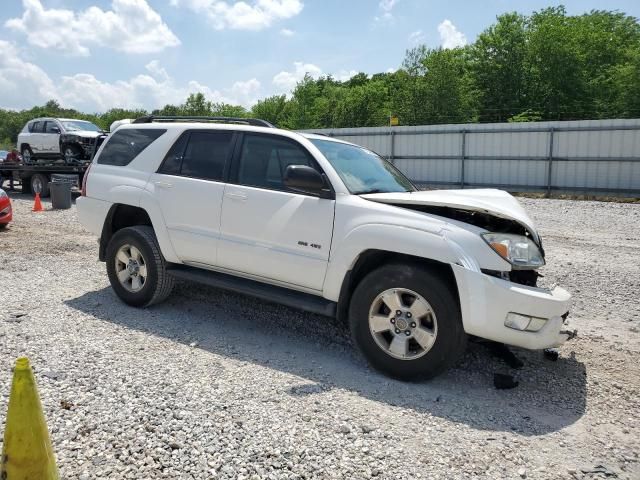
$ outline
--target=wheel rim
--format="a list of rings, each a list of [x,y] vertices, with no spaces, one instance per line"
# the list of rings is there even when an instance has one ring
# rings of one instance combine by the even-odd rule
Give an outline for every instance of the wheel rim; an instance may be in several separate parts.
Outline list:
[[[24,150],[22,153],[23,160],[25,163],[29,163],[31,160],[31,154],[29,150]]]
[[[66,148],[64,154],[65,158],[67,161],[74,160],[76,156],[75,152],[71,148],[67,147],[69,148]]]
[[[37,176],[33,178],[32,183],[32,189],[34,193],[42,193],[43,187],[43,183],[41,179],[41,178]]]
[[[435,343],[437,335],[437,321],[435,313],[430,304],[420,295],[412,290],[401,288],[394,288],[383,291],[375,298],[371,305],[369,313],[369,328],[372,336],[378,347],[391,357],[402,360],[416,360],[429,352]]]
[[[147,269],[145,260],[139,249],[132,245],[126,244],[121,247],[116,254],[115,263],[115,269],[117,277],[120,283],[127,291],[135,293],[140,291],[146,283],[147,275]]]

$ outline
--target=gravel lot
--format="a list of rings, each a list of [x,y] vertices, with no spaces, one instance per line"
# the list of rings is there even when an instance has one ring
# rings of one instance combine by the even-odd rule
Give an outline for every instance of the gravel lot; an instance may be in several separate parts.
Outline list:
[[[97,261],[97,242],[77,222],[75,207],[69,211],[31,212],[32,199],[12,193],[16,222],[0,235],[0,418],[4,424],[13,363],[18,356],[29,355],[34,367],[62,479],[300,478],[562,478],[640,478],[640,302],[640,204],[631,204],[521,199],[541,228],[550,265],[543,269],[545,283],[565,286],[576,296],[571,318],[580,336],[562,348],[557,363],[544,359],[541,353],[513,350],[526,364],[521,370],[512,370],[482,346],[473,343],[464,359],[451,371],[429,383],[407,384],[390,380],[370,370],[352,350],[345,327],[332,320],[200,286],[181,283],[167,303],[141,311],[120,304],[109,287],[103,264]],[[521,384],[513,390],[494,390],[493,373],[513,373]]]

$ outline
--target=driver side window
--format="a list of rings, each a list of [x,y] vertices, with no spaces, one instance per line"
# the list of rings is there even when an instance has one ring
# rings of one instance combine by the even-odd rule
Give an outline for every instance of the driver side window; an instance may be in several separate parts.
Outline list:
[[[239,184],[244,185],[274,190],[291,191],[283,184],[283,178],[286,168],[290,165],[304,165],[316,168],[310,154],[299,145],[292,141],[261,135],[245,134],[241,153],[237,167],[237,179]]]
[[[44,133],[52,134],[56,134],[60,133],[60,130],[55,121],[47,121],[45,124],[45,128]]]

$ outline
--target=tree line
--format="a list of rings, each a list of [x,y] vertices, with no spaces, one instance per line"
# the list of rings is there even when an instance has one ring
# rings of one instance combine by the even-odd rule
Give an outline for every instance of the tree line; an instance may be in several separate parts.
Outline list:
[[[283,128],[296,129],[377,126],[388,125],[390,116],[397,116],[401,125],[414,125],[452,123],[630,118],[640,116],[640,24],[637,18],[615,11],[595,10],[585,14],[572,16],[562,6],[543,9],[528,15],[509,13],[498,16],[495,23],[482,32],[474,43],[456,49],[429,48],[423,45],[407,50],[401,68],[394,72],[369,75],[360,73],[345,81],[339,81],[331,76],[313,78],[308,75],[298,83],[291,95],[277,95],[260,100],[251,108],[209,101],[202,93],[191,94],[182,105],[167,105],[155,111],[115,109],[99,114],[87,114],[63,108],[53,99],[43,106],[21,111],[0,110],[0,143],[13,144],[19,131],[29,119],[39,116],[63,116],[90,120],[106,130],[114,120],[143,116],[150,113],[160,115],[250,116],[265,119]]]

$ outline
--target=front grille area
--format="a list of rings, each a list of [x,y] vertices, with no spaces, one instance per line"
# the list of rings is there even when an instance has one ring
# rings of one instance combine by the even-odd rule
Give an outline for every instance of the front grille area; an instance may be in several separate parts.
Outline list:
[[[482,269],[482,273],[508,281],[526,286],[537,287],[537,281],[540,275],[536,270],[514,270],[510,272],[504,272],[486,269]]]

